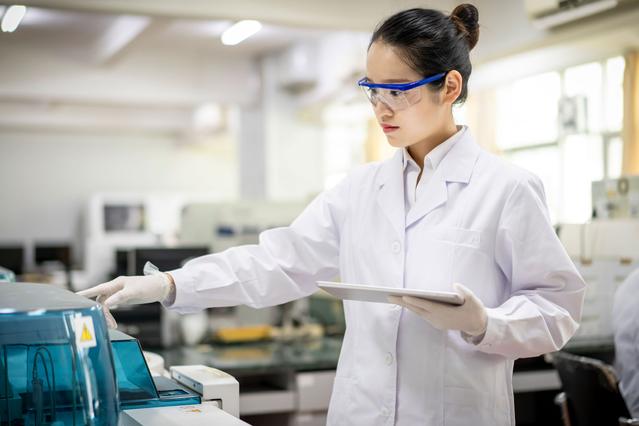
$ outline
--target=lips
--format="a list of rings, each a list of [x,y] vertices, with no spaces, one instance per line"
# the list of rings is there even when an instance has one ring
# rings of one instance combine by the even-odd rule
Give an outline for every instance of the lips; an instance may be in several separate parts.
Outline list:
[[[392,132],[400,128],[398,127],[400,126],[393,126],[385,124],[383,124],[381,125],[384,132],[387,133]]]

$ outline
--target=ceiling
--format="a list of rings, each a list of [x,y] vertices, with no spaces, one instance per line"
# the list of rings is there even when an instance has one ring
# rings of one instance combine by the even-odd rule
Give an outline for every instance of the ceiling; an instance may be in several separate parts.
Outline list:
[[[161,106],[171,111],[176,122],[182,122],[194,106],[208,99],[226,103],[238,98],[248,103],[253,98],[260,83],[246,63],[254,63],[253,59],[283,50],[299,41],[310,41],[328,35],[357,33],[366,37],[380,20],[396,11],[411,7],[430,7],[449,12],[461,1],[454,0],[163,0],[22,0],[28,7],[26,18],[15,33],[0,33],[0,54],[5,63],[0,69],[0,128],[9,118],[24,120],[24,102],[34,112],[33,103],[43,102],[49,107],[55,104],[68,122],[77,121],[79,104],[87,111],[98,106],[112,112],[101,114],[94,112],[89,116],[114,115],[114,122],[121,119],[113,110],[121,110],[124,106],[145,111]],[[527,15],[524,0],[471,0],[480,10],[481,37],[472,54],[475,84],[498,85],[504,77],[515,78],[526,73],[543,71],[542,65],[550,67],[564,66],[561,60],[586,61],[639,45],[639,0],[634,1],[635,7],[578,22],[553,31],[534,28]],[[259,33],[236,46],[223,46],[220,41],[220,34],[237,20],[259,19],[265,25]],[[50,109],[45,109],[32,120],[55,119]],[[170,119],[161,116],[157,121],[160,127],[170,124]]]
[[[308,28],[286,27],[265,23],[261,31],[254,36],[236,46],[224,46],[220,40],[221,33],[232,25],[233,21],[222,19],[192,19],[177,17],[164,17],[120,14],[82,10],[50,9],[39,7],[29,7],[26,16],[16,32],[12,33],[0,33],[0,48],[5,43],[20,46],[30,46],[47,47],[63,54],[71,52],[77,57],[85,57],[92,62],[107,63],[114,60],[133,46],[137,48],[156,47],[167,49],[190,49],[195,51],[204,50],[210,53],[216,53],[239,57],[262,55],[285,47],[296,41],[314,38],[322,34],[323,30]]]
[[[179,48],[200,49],[236,56],[255,56],[281,49],[297,41],[312,38],[329,31],[352,31],[370,33],[383,18],[399,10],[414,7],[429,7],[449,12],[462,1],[452,0],[267,0],[25,0],[21,2],[30,7],[23,24],[11,37],[16,42],[50,43],[55,49],[72,48],[82,52],[114,43],[108,39],[115,33],[119,34],[118,48],[111,46],[111,54],[97,53],[110,60],[133,43]],[[603,21],[601,17],[583,20],[553,31],[543,30],[534,27],[526,13],[526,0],[469,0],[480,9],[481,38],[473,53],[473,60],[476,65],[502,57],[572,39],[580,39],[594,33],[588,25]],[[243,43],[233,47],[223,46],[219,40],[220,33],[233,23],[242,19],[258,19],[264,24],[263,30]],[[639,0],[625,0],[623,7],[607,14],[623,18],[626,14],[626,24],[608,20],[608,25],[599,25],[599,33],[613,32],[623,25],[632,25],[628,11],[638,14]],[[0,34],[0,45],[11,38]]]

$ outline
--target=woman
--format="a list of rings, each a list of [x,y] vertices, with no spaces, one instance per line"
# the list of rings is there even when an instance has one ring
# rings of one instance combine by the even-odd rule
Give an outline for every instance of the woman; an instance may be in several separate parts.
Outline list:
[[[214,307],[244,304],[254,307],[276,305],[315,293],[316,281],[340,276],[346,282],[422,289],[457,290],[466,300],[459,308],[407,297],[393,300],[393,305],[349,301],[344,303],[347,324],[328,415],[328,424],[467,425],[515,425],[512,377],[513,359],[538,355],[560,349],[578,327],[585,285],[557,238],[550,223],[541,182],[535,175],[513,166],[479,148],[467,128],[454,125],[451,105],[465,101],[471,68],[469,53],[478,40],[478,10],[466,3],[447,16],[435,10],[411,9],[388,18],[373,34],[367,57],[367,77],[358,82],[366,91],[390,144],[398,149],[393,159],[357,168],[336,187],[319,195],[289,227],[262,232],[258,245],[239,247],[193,260],[179,270],[145,277],[122,277],[82,293],[105,301],[105,306],[162,301],[170,308],[185,312]]]

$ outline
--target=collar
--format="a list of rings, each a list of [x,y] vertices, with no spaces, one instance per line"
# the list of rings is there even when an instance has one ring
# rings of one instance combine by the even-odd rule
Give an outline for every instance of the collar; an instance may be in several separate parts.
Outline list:
[[[437,165],[442,168],[442,175],[446,181],[455,182],[468,183],[476,161],[481,149],[476,143],[469,129],[465,126],[445,142],[450,142],[447,147],[441,150]],[[401,173],[405,167],[403,149],[398,149],[393,157],[381,163],[376,179],[377,186],[382,186],[392,178],[395,173]],[[450,140],[454,137],[454,141]]]
[[[454,134],[431,150],[424,158],[423,164],[430,162],[432,169],[435,170],[449,151],[462,136],[466,132],[467,126],[457,126],[458,131]],[[403,169],[404,171],[409,164],[415,167],[419,168],[419,167],[406,148],[401,148],[402,154]]]

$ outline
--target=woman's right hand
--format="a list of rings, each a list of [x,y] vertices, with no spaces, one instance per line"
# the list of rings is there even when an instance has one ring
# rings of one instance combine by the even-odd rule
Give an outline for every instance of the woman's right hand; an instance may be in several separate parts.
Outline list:
[[[169,274],[159,272],[154,274],[142,276],[119,277],[113,280],[79,292],[76,294],[89,298],[96,298],[96,302],[101,303],[109,327],[114,329],[117,325],[109,310],[113,307],[120,305],[140,304],[165,301],[174,297],[174,290],[175,286],[172,278]]]

